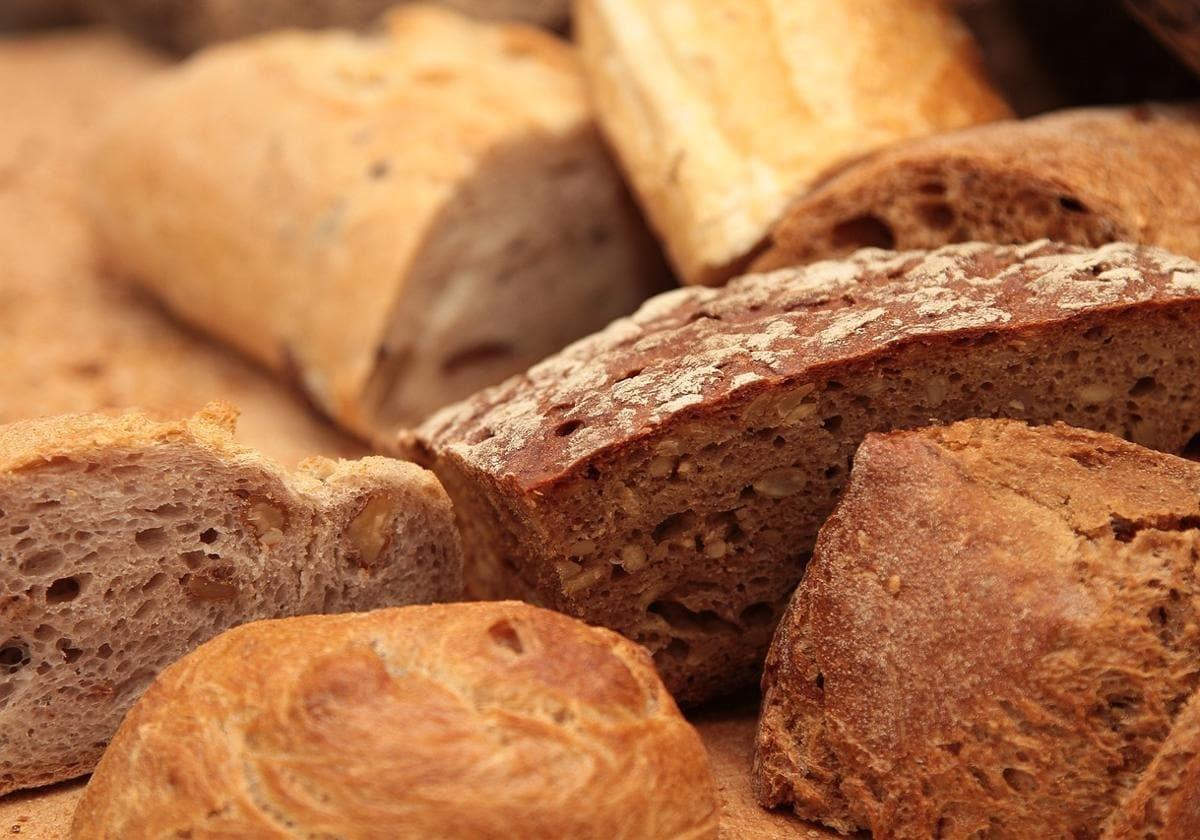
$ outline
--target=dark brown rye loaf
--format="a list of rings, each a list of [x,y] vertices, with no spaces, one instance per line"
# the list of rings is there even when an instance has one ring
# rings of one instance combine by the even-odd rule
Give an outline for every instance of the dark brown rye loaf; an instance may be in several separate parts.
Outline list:
[[[862,828],[894,840],[1055,838],[1137,840],[1197,838],[1200,730],[1194,696],[1200,681],[1200,606],[1200,465],[1099,433],[1063,426],[1030,427],[1014,421],[972,420],[950,426],[870,436],[862,444],[844,497],[819,534],[811,565],[780,625],[767,660],[754,775],[759,803],[785,806],[844,831]]]
[[[691,288],[669,292],[526,372],[436,415],[400,443],[435,469],[454,500],[466,547],[469,587],[478,596],[524,598],[617,630],[650,648],[669,687],[685,702],[698,701],[756,680],[772,631],[806,564],[819,526],[834,505],[857,445],[868,432],[978,416],[1014,416],[1040,422],[1063,420],[1116,433],[1167,451],[1180,451],[1200,427],[1200,264],[1159,250],[1118,244],[1090,250],[1041,242],[1019,247],[964,244],[926,253],[861,252],[848,260],[741,278],[721,289]]]

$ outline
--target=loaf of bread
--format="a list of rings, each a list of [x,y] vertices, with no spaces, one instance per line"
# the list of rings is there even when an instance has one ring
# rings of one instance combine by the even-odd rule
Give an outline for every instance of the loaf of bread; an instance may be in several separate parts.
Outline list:
[[[365,27],[399,0],[252,0],[185,0],[77,0],[97,18],[120,26],[151,42],[175,51],[191,51],[216,42],[241,38],[280,28]],[[483,18],[518,20],[551,27],[562,27],[568,19],[569,0],[435,0],[440,4]]]
[[[98,272],[88,224],[80,206],[80,184],[85,173],[84,156],[97,124],[104,120],[114,102],[157,74],[165,60],[110,31],[90,28],[0,40],[0,113],[11,117],[0,121],[0,250],[0,370],[5,371],[0,396],[0,424],[31,417],[138,406],[166,416],[186,416],[216,397],[239,406],[238,438],[291,466],[314,454],[349,457],[361,454],[361,446],[344,434],[338,434],[289,389],[233,352],[178,326],[141,292],[109,281]]]
[[[5,833],[15,836],[10,840],[67,840],[75,808],[83,793],[84,785],[82,781],[75,781],[0,797],[0,834]]]
[[[1193,0],[1125,0],[1125,5],[1164,43],[1197,72],[1200,73],[1200,4]]]
[[[222,406],[180,422],[155,422],[136,412],[118,417],[75,415],[0,426],[0,579],[2,626],[0,633],[0,794],[89,772],[129,706],[162,668],[225,628],[259,618],[318,612],[335,612],[454,598],[461,592],[461,552],[448,499],[432,475],[414,465],[378,457],[345,463],[317,458],[294,476],[231,440],[232,415]]]
[[[525,26],[484,24],[432,7],[402,7],[388,19],[388,34],[367,38],[341,33],[285,33],[212,49],[132,96],[95,149],[90,184],[99,238],[109,263],[159,296],[170,310],[299,383],[315,403],[344,425],[366,436],[422,419],[435,409],[524,368],[630,310],[660,285],[663,267],[597,134],[570,47],[552,35]]]
[[[799,578],[820,525],[834,504],[857,446],[867,432],[977,416],[1013,416],[1045,422],[1059,419],[1120,434],[1166,451],[1180,451],[1200,429],[1200,264],[1161,251],[1120,244],[1089,250],[1043,242],[1017,247],[965,244],[926,253],[863,252],[848,260],[741,278],[722,289],[692,288],[661,294],[637,312],[528,371],[432,417],[402,447],[437,472],[454,501],[466,552],[468,591],[487,596],[521,597],[615,629],[650,649],[669,688],[684,702],[697,701],[755,680],[776,622]]]
[[[1200,259],[1200,106],[1140,106],[1066,111],[1024,121],[1001,122],[892,147],[847,167],[793,205],[772,233],[770,242],[753,267],[764,270],[847,254],[860,247],[927,248],[969,240],[1020,244],[1041,238],[1093,246],[1115,241],[1140,241]]]
[[[755,766],[755,786],[763,806],[785,805],[843,831],[862,828],[887,838],[1186,838],[1177,818],[1196,826],[1199,737],[1194,708],[1182,712],[1200,684],[1200,582],[1195,571],[1200,544],[1200,466],[1111,436],[1058,425],[1034,429],[1014,421],[973,420],[946,427],[869,436],[858,451],[846,494],[821,531],[809,569],[776,634],[763,678],[764,695]],[[1138,829],[1105,832],[1129,795],[1150,808],[1127,802]]]
[[[576,9],[575,29],[601,124],[683,281],[715,284],[733,275],[762,243],[773,224],[827,167],[900,139],[955,129],[1009,115],[1006,106],[985,81],[971,35],[939,0],[842,0],[833,4],[824,0],[581,0]]]
[[[354,615],[297,618],[251,624],[221,635],[164,672],[129,714],[98,767],[75,814],[74,838],[240,837],[269,836],[416,838],[495,838],[633,840],[717,838],[717,810],[709,765],[699,738],[667,694],[645,651],[617,635],[526,604],[500,602],[405,608]]]

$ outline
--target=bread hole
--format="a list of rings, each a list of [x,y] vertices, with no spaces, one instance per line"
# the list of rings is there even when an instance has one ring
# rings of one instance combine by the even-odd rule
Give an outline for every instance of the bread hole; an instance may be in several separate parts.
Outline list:
[[[109,644],[105,643],[99,646],[96,652],[97,658],[104,660],[106,660],[110,658],[113,652],[112,648]]]
[[[841,467],[837,465],[834,465],[827,468],[824,472],[824,477],[827,479],[835,479],[841,472]]]
[[[825,680],[822,672],[818,672],[813,681],[814,687],[820,692],[824,691]]]
[[[524,647],[519,635],[514,627],[506,620],[501,620],[491,625],[488,629],[488,634],[496,645],[503,647],[518,655],[524,654]]]
[[[491,428],[485,426],[471,432],[467,439],[468,445],[476,445],[494,437],[496,432]]]
[[[1035,777],[1029,773],[1020,769],[1011,767],[1007,767],[1002,770],[1001,775],[1006,784],[1013,790],[1019,793],[1029,793],[1037,790],[1038,783]]]
[[[677,601],[660,600],[649,604],[648,612],[658,616],[674,629],[686,635],[713,635],[737,631],[737,627],[710,610],[693,611]]]
[[[1077,198],[1073,196],[1059,196],[1058,201],[1061,208],[1071,213],[1084,213],[1088,212],[1084,204]]]
[[[656,543],[660,543],[677,540],[696,528],[699,520],[698,516],[691,510],[671,515],[660,521],[652,531],[651,536]]]
[[[57,637],[58,631],[51,625],[43,624],[37,626],[33,632],[34,638],[40,641],[47,642]]]
[[[161,549],[166,543],[168,538],[163,528],[151,528],[138,531],[135,535],[135,543],[144,550],[149,551],[156,551]]]
[[[187,568],[191,570],[195,570],[203,566],[206,558],[205,552],[198,550],[183,552],[180,556]]]
[[[1150,376],[1139,378],[1129,390],[1129,396],[1136,398],[1142,397],[1150,393],[1156,389],[1157,385],[1156,379]]]
[[[840,429],[842,425],[842,419],[841,415],[831,415],[822,421],[821,427],[832,434],[836,434]]]
[[[565,437],[569,436],[584,426],[583,421],[577,420],[569,420],[560,424],[555,428],[554,433],[556,436]]]
[[[77,598],[81,591],[81,580],[77,577],[64,577],[54,581],[46,591],[46,604],[53,605],[71,602]]]
[[[840,222],[832,229],[832,243],[836,249],[850,249],[868,247],[891,249],[895,247],[895,236],[890,226],[873,214],[866,214]]]
[[[642,373],[644,369],[640,367],[629,370],[616,380],[615,383],[623,382],[636,377]]]
[[[214,568],[207,574],[186,574],[180,578],[180,583],[187,595],[194,600],[202,602],[222,602],[234,600],[238,593],[238,588],[229,580],[232,576],[232,568]]]
[[[504,342],[483,342],[458,351],[445,358],[441,365],[442,372],[447,375],[454,375],[464,368],[494,363],[512,355],[516,350],[511,344]]]
[[[151,592],[160,587],[166,581],[168,576],[164,573],[160,572],[155,574],[144,583],[141,588],[142,592],[147,593]]]
[[[1083,333],[1083,338],[1093,341],[1103,339],[1107,334],[1106,328],[1102,326],[1096,326],[1091,328],[1090,328]]]
[[[945,183],[935,180],[931,180],[921,183],[918,187],[918,192],[923,195],[936,196],[944,195],[947,190]]]
[[[1137,531],[1136,523],[1115,513],[1110,516],[1110,529],[1115,539],[1120,542],[1131,542]]]
[[[946,203],[920,204],[917,209],[918,214],[924,223],[929,227],[936,230],[944,230],[949,228],[957,221],[954,212]]]
[[[742,626],[760,628],[772,625],[774,621],[774,610],[770,603],[760,602],[745,607],[739,614],[739,622]]]
[[[200,533],[199,540],[205,544],[212,544],[216,542],[220,536],[218,531],[214,528],[209,528]]]
[[[11,638],[0,646],[0,670],[10,674],[17,672],[30,663],[30,652],[28,644],[18,638]]]
[[[39,576],[54,572],[61,566],[65,559],[63,553],[56,549],[47,549],[30,556],[20,564],[20,571],[24,574],[32,576]]]
[[[29,530],[29,525],[25,524],[19,525],[11,526],[9,530],[9,534],[14,536],[19,535]]]
[[[158,517],[172,519],[181,517],[187,513],[187,506],[181,503],[166,503],[153,508],[149,512]]]
[[[951,755],[957,757],[961,752],[963,745],[961,741],[955,741],[942,744],[938,744],[940,748]]]
[[[56,644],[57,649],[60,651],[66,664],[72,664],[78,660],[82,655],[84,651],[74,646],[71,640],[66,638],[58,640]]]

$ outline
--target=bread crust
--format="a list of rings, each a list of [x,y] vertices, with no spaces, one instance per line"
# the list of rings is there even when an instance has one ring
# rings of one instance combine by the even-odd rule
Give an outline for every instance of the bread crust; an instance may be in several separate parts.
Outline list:
[[[821,531],[809,569],[777,631],[763,676],[764,697],[754,770],[755,793],[763,806],[791,805],[797,813],[844,831],[859,828],[895,838],[968,837],[985,830],[995,837],[1100,837],[1106,821],[1174,738],[1181,757],[1195,757],[1195,726],[1182,711],[1200,683],[1200,629],[1194,618],[1200,595],[1193,562],[1200,543],[1200,466],[1105,434],[1056,425],[1032,428],[1016,421],[970,420],[949,426],[869,436],[860,447],[844,498]],[[1158,790],[1166,813],[1189,797],[1169,770]]]
[[[631,309],[660,286],[661,264],[598,137],[570,46],[549,33],[516,24],[483,24],[435,7],[402,6],[386,18],[380,34],[283,32],[208,50],[130,99],[95,148],[88,184],[102,251],[116,272],[143,285],[180,316],[299,385],[331,418],[365,438],[421,419],[440,406],[508,376]]]
[[[832,509],[854,451],[866,432],[978,416],[1015,416],[1042,422],[1064,419],[1120,433],[1164,450],[1180,451],[1195,434],[1194,319],[1200,314],[1196,263],[1152,249],[1117,244],[1092,251],[1045,243],[1016,247],[968,244],[926,253],[861,252],[848,260],[738,279],[722,289],[686,288],[651,299],[640,311],[511,380],[441,412],[401,441],[401,449],[433,467],[454,499],[466,550],[468,587],[478,595],[525,598],[618,630],[651,649],[668,685],[682,703],[698,702],[755,680],[773,628],[803,568],[820,524]]]
[[[575,24],[584,65],[603,129],[684,283],[716,284],[739,272],[785,210],[828,166],[902,139],[951,130],[1007,116],[1011,112],[986,81],[972,38],[952,12],[932,0],[904,0],[884,5],[864,0],[831,3],[813,0],[692,0],[667,4],[652,0],[585,0],[577,5]]]
[[[92,779],[74,819],[74,838],[156,837],[189,829],[195,837],[273,836],[286,826],[289,832],[336,832],[343,837],[716,838],[717,810],[709,767],[700,739],[666,693],[645,651],[617,635],[526,604],[494,602],[385,610],[365,614],[260,622],[225,633],[166,670],[126,719]]]
[[[932,248],[964,239],[1016,244],[1044,238],[1092,247],[1115,241],[1146,243],[1200,259],[1200,182],[1195,165],[1200,156],[1200,107],[1192,105],[1142,105],[1137,107],[1076,109],[1024,120],[998,122],[897,145],[826,173],[820,185],[791,205],[771,233],[770,241],[752,265],[758,271],[840,256],[861,247]]]
[[[117,417],[82,415],[32,420],[0,427],[0,539],[3,630],[0,634],[0,794],[75,777],[90,770],[123,714],[160,668],[227,627],[265,617],[346,610],[451,599],[461,592],[461,550],[448,498],[432,474],[411,464],[375,457],[352,462],[313,461],[291,475],[257,452],[232,442],[234,412],[220,403],[190,419],[160,423],[136,412]]]

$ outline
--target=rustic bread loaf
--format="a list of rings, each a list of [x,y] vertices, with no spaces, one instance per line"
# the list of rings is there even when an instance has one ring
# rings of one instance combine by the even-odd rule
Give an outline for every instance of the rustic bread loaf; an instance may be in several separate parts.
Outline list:
[[[950,130],[1007,116],[1009,110],[985,81],[970,34],[940,0],[843,0],[834,4],[820,0],[581,0],[576,9],[575,29],[601,124],[683,281],[716,284],[737,273],[787,207],[830,165],[904,138]]]
[[[341,463],[319,458],[291,477],[255,452],[231,442],[232,417],[217,406],[191,420],[156,423],[137,413],[116,417],[80,415],[17,423],[0,428],[0,609],[0,793],[64,779],[89,771],[126,710],[161,668],[222,630],[253,619],[312,612],[332,612],[452,598],[461,592],[461,556],[448,499],[432,475],[412,465],[380,457]]]
[[[129,714],[98,767],[75,814],[73,837],[80,838],[303,836],[418,838],[716,838],[717,811],[711,774],[701,741],[667,694],[645,651],[611,632],[520,603],[474,603],[259,622],[224,633],[164,672]]]
[[[11,840],[67,840],[74,811],[84,789],[83,781],[73,781],[34,790],[11,794],[0,798],[0,833],[7,833],[15,836]]]
[[[210,50],[132,97],[95,149],[90,184],[100,241],[112,265],[159,296],[172,311],[287,376],[294,377],[320,408],[363,436],[422,419],[435,409],[524,368],[631,309],[660,285],[663,266],[598,138],[570,47],[554,36],[524,26],[480,24],[443,10],[404,6],[388,19],[388,34],[366,39],[344,33],[285,33]]]
[[[525,598],[615,629],[649,648],[677,700],[696,701],[753,681],[787,597],[799,580],[817,531],[841,490],[853,451],[867,432],[977,416],[1015,416],[1045,422],[1059,419],[1118,433],[1166,451],[1179,451],[1200,428],[1200,264],[1156,250],[1118,244],[1094,250],[1038,243],[1020,247],[961,244],[925,254],[864,251],[849,260],[737,279],[724,289],[692,288],[670,292],[520,376],[439,413],[400,443],[434,469],[453,498],[466,549],[468,590],[481,595]]]
[[[334,430],[287,388],[232,352],[176,325],[140,291],[112,283],[99,274],[80,198],[85,149],[115,100],[129,94],[163,67],[164,59],[110,31],[95,29],[6,38],[0,42],[0,114],[11,115],[0,123],[0,259],[4,277],[0,293],[0,367],[4,372],[4,387],[0,389],[0,423],[40,416],[138,406],[165,416],[186,416],[216,397],[241,408],[238,438],[290,466],[314,454],[349,457],[363,452],[356,442]]]
[[[1200,4],[1193,0],[1125,0],[1125,5],[1164,43],[1197,72],[1200,73]]]
[[[1157,762],[1153,793],[1159,813],[1119,838],[1178,836],[1170,824],[1176,813],[1195,812],[1195,804],[1176,809],[1184,780],[1176,758],[1194,759],[1200,742],[1194,721],[1178,734],[1172,729],[1195,712],[1180,713],[1200,683],[1200,585],[1195,564],[1200,542],[1200,466],[1105,435],[1062,426],[1031,428],[1015,421],[969,421],[942,428],[869,436],[858,451],[846,494],[821,531],[809,569],[778,629],[767,663],[755,768],[755,788],[764,806],[790,805],[800,814],[843,830],[868,827],[876,837],[1098,838],[1123,796]],[[1175,740],[1175,757],[1162,754]]]
[[[280,28],[365,27],[398,0],[256,0],[249,2],[243,0],[79,0],[96,18],[121,26],[151,42],[176,51],[190,51],[217,42],[249,36]],[[569,0],[435,0],[440,4],[483,18],[517,20],[554,27],[562,27],[568,19]]]
[[[753,265],[758,271],[847,254],[860,247],[927,248],[969,240],[1018,244],[1042,238],[1094,246],[1114,241],[1140,241],[1200,259],[1200,106],[1141,106],[1132,108],[1080,109],[1023,121],[1002,122],[895,146],[831,175],[825,183],[794,204],[773,231],[769,245]]]

